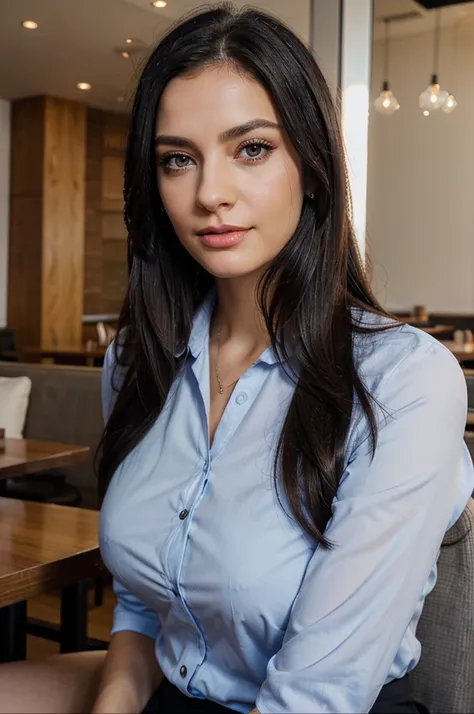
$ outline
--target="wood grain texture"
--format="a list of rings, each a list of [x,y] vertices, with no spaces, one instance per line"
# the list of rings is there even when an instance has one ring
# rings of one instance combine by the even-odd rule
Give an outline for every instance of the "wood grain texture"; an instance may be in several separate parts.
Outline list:
[[[42,223],[43,210],[42,197],[44,139],[44,97],[14,101],[12,105],[10,231],[9,241],[8,294],[8,325],[15,330],[16,341],[19,348],[27,344],[39,344],[41,311]]]
[[[11,196],[33,196],[38,197],[42,194],[43,182],[44,128],[44,118],[45,97],[34,97],[12,101],[11,132]]]
[[[97,574],[101,566],[98,544],[98,511],[0,498],[0,608],[68,585]]]
[[[54,468],[68,466],[86,461],[90,458],[90,447],[70,445],[31,439],[14,439],[6,438],[5,443],[5,450],[0,452],[0,480],[3,479],[23,476]]]
[[[29,344],[39,344],[41,335],[41,296],[42,274],[42,196],[12,195],[10,203],[10,224],[8,286],[8,326],[14,330],[16,347],[20,351]]]
[[[86,106],[80,103],[47,97],[13,101],[12,120],[11,192],[8,298],[8,324],[14,331],[18,349],[31,345],[57,347],[64,343],[80,346],[82,342],[84,237],[85,207],[85,128]]]
[[[84,312],[88,314],[119,313],[127,282],[126,247],[126,231],[123,222],[123,167],[129,118],[125,115],[88,108],[87,116],[86,228],[84,270]],[[83,336],[84,340],[89,338],[91,332],[84,329]]]
[[[82,343],[82,324],[84,285],[85,180],[86,106],[79,103],[48,97],[45,106],[45,134],[43,208],[43,254],[41,348],[59,347],[63,345],[80,347]]]

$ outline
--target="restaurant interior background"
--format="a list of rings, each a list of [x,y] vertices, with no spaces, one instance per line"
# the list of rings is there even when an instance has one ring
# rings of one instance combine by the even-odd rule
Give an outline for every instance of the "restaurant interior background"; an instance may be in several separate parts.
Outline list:
[[[163,8],[154,8],[148,0],[14,0],[2,0],[0,31],[0,325],[15,329],[16,348],[75,346],[97,340],[96,322],[112,322],[119,308],[125,285],[125,232],[122,219],[122,161],[128,114],[138,69],[158,36],[185,12],[200,4],[189,0],[172,0]],[[375,0],[367,187],[367,241],[373,261],[374,286],[384,305],[399,313],[409,312],[414,305],[425,305],[430,313],[474,314],[474,268],[470,169],[474,152],[471,129],[474,101],[472,70],[474,51],[474,6],[470,1],[430,11],[414,0]],[[450,115],[440,111],[424,116],[417,101],[433,73],[433,48],[437,13],[440,25],[438,70],[442,89],[448,88],[457,99],[457,107]],[[310,0],[268,0],[256,3],[284,18],[305,41],[310,40]],[[392,116],[381,116],[373,106],[384,79],[388,79],[401,108]],[[386,51],[384,23],[389,20],[389,77],[384,77]],[[21,20],[32,17],[38,22],[38,30],[22,29]],[[59,183],[63,193],[58,201],[54,192]],[[53,153],[62,158],[54,170]]]
[[[98,502],[91,458],[101,433],[100,380],[104,351],[112,336],[127,281],[126,236],[123,220],[123,160],[129,113],[138,72],[155,41],[184,13],[202,4],[191,0],[17,0],[0,0],[0,379],[23,380],[23,412],[7,431],[12,452],[0,459],[0,508],[7,524],[4,496],[39,509],[51,505],[68,507],[69,517],[55,521],[43,511],[9,510],[8,533],[19,527],[15,519],[34,516],[35,527],[56,522],[57,530],[40,530],[39,542],[50,544],[37,555],[38,573],[52,555],[63,564],[55,581],[39,579],[22,597],[29,605],[19,612],[10,587],[2,591],[2,555],[0,551],[0,625],[28,630],[28,657],[83,646],[88,621],[90,636],[107,641],[114,596],[95,575],[99,556],[93,533]],[[445,4],[439,11],[414,0],[374,0],[368,127],[368,156],[363,142],[358,148],[368,181],[353,187],[358,203],[363,203],[362,242],[365,237],[365,200],[367,196],[367,238],[376,293],[388,309],[444,339],[465,368],[474,365],[474,201],[472,197],[474,90],[474,2]],[[276,13],[308,43],[318,29],[311,0],[255,0],[252,4]],[[60,602],[50,590],[72,585],[62,579],[69,558],[82,585]],[[445,107],[421,106],[419,99],[436,72]],[[374,105],[386,81],[400,107],[390,115],[383,111],[388,95],[382,96],[382,113]],[[72,609],[82,632],[53,630]],[[0,430],[6,414],[0,389]],[[474,414],[469,413],[466,428],[474,426]],[[465,371],[469,386],[474,378]],[[9,649],[2,658],[13,658]]]

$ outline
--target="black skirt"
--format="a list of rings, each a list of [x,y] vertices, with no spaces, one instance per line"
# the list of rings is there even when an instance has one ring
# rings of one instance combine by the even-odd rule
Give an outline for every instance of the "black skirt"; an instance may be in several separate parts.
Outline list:
[[[206,699],[190,698],[180,692],[181,691],[165,679],[152,696],[142,713],[145,714],[236,714],[233,710]],[[408,676],[401,679],[396,680],[384,686],[369,714],[429,714],[428,710],[422,705],[414,701],[411,692]]]

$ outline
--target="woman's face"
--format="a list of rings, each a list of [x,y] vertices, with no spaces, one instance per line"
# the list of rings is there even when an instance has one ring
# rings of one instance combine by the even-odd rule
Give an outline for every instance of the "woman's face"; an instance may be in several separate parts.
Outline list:
[[[156,124],[156,143],[159,191],[166,211],[183,246],[208,272],[219,278],[239,277],[263,270],[282,249],[294,233],[300,217],[303,198],[303,189],[298,158],[279,124],[277,115],[268,94],[260,84],[226,65],[204,69],[198,75],[175,78],[169,83],[161,99]]]

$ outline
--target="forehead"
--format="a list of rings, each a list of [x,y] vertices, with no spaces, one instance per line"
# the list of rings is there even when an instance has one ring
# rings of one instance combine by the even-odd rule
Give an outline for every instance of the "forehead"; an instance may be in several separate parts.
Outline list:
[[[201,133],[218,133],[256,118],[266,119],[277,122],[277,115],[267,91],[254,79],[228,65],[223,65],[204,69],[196,74],[174,78],[167,86],[161,98],[157,116],[157,132],[162,133],[171,133],[190,138]]]

